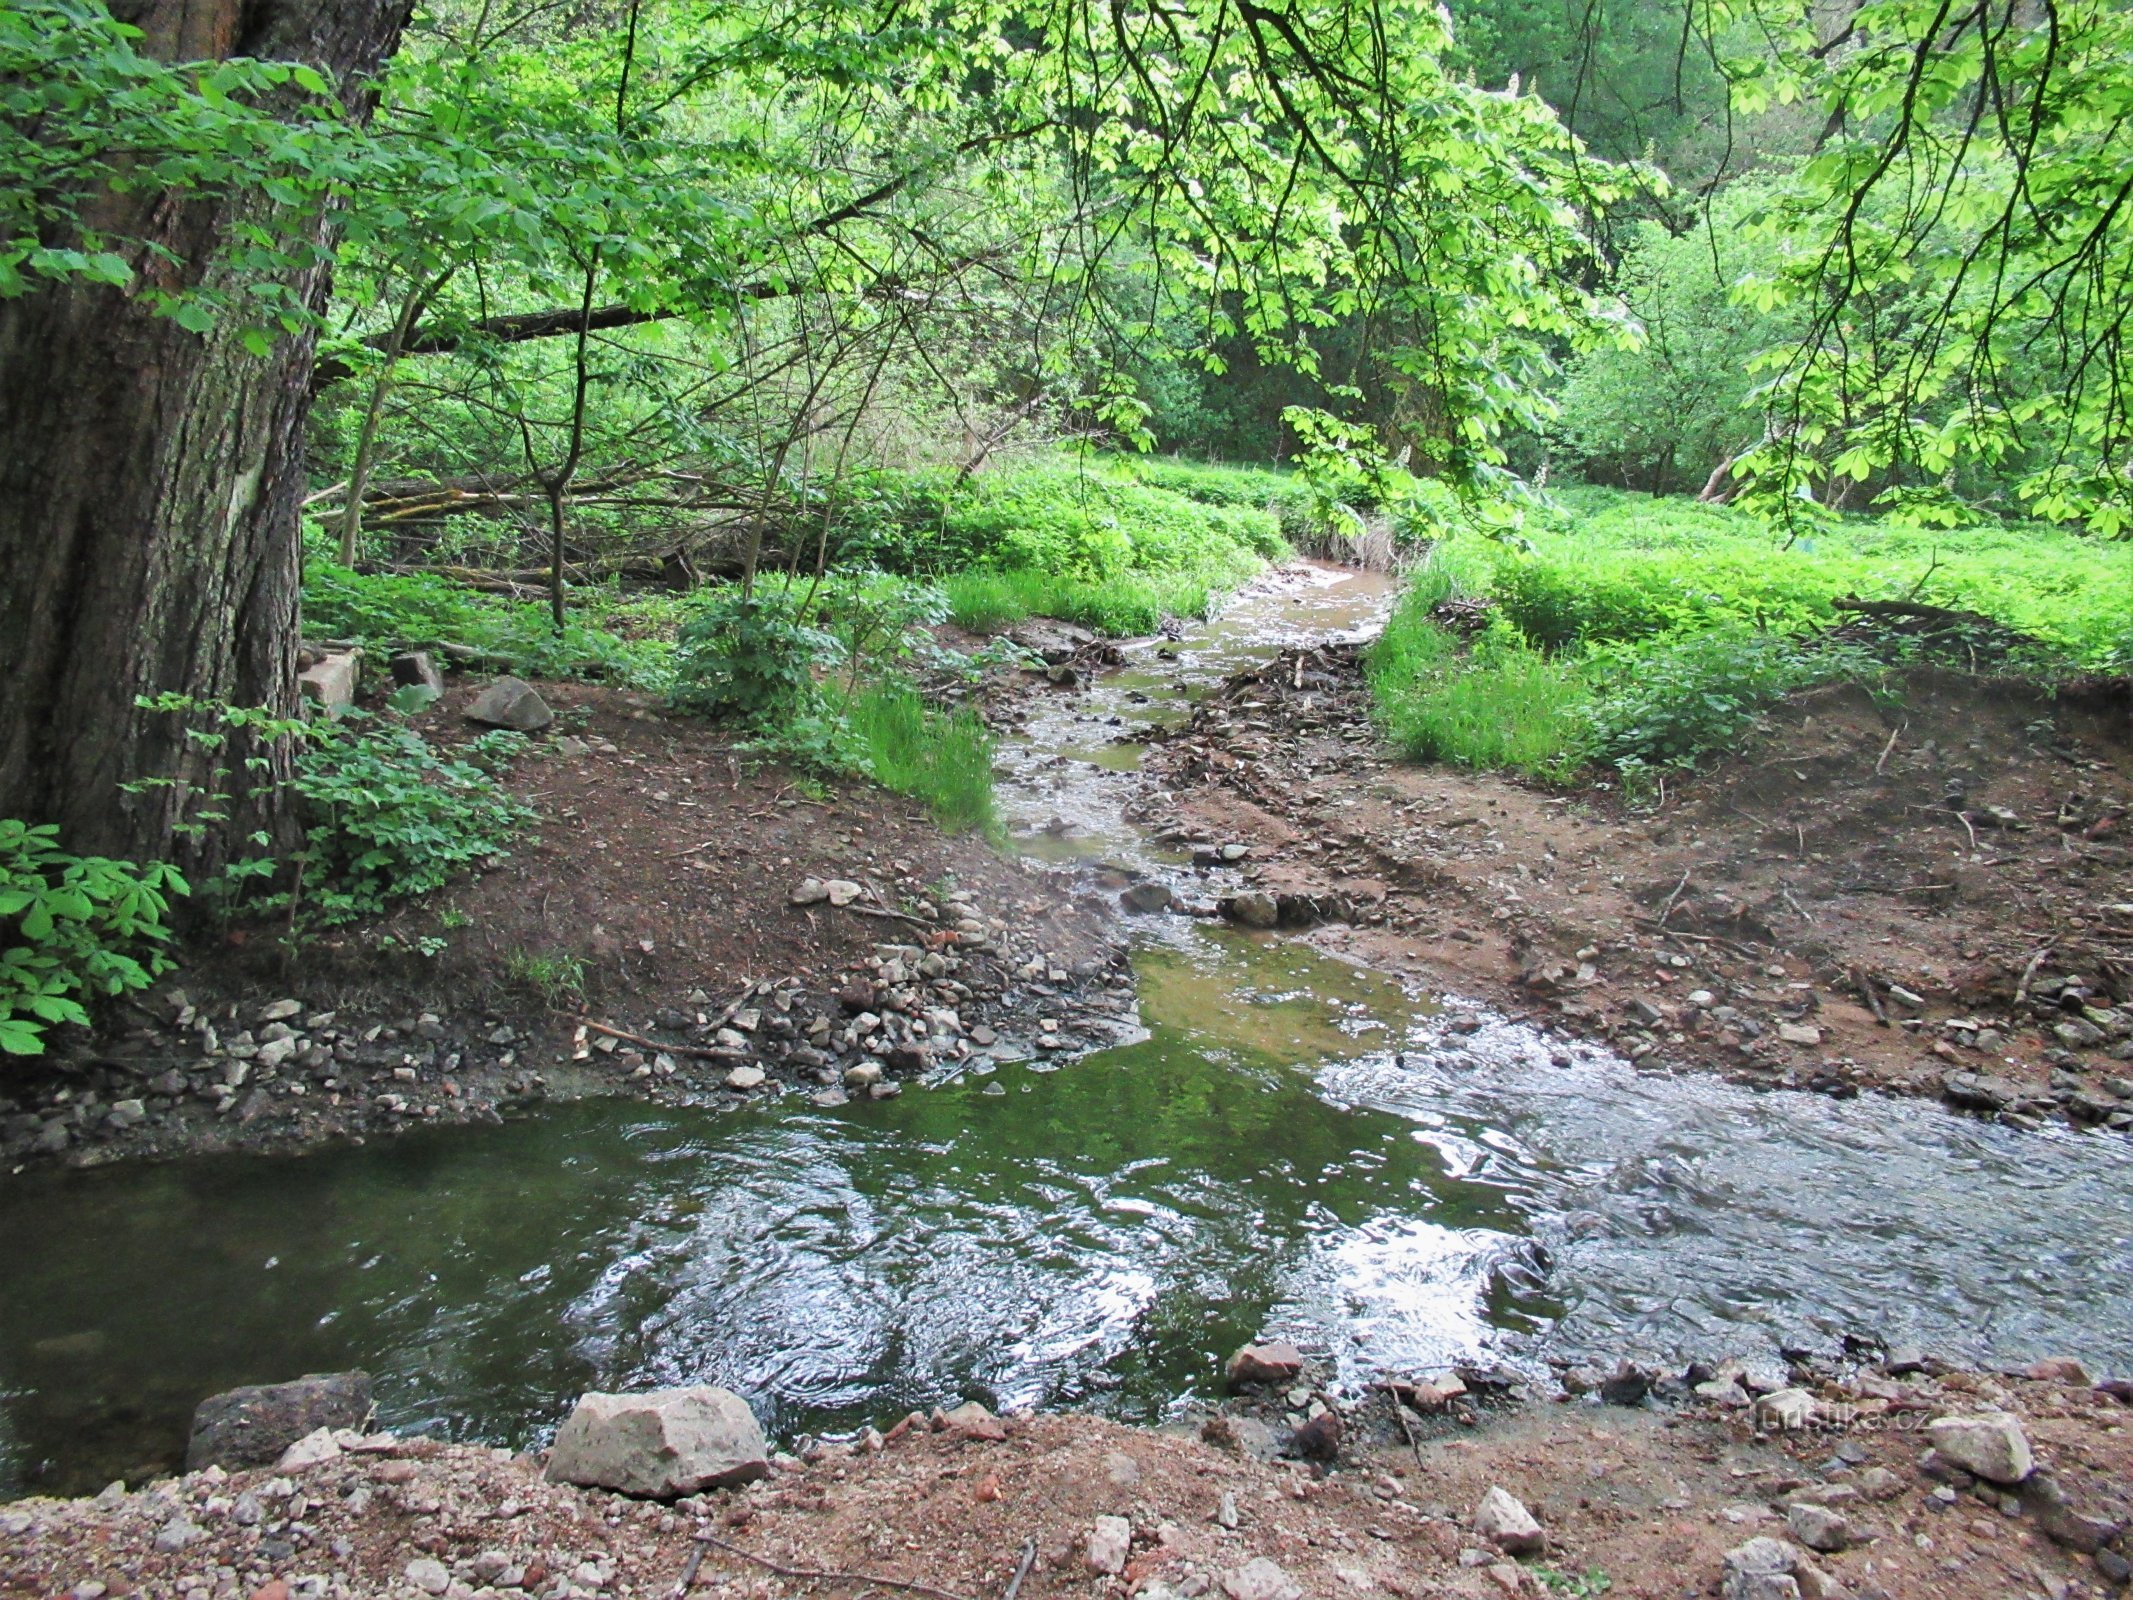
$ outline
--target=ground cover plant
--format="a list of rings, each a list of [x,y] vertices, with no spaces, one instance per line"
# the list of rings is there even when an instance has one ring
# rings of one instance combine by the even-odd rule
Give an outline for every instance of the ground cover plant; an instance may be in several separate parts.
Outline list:
[[[1585,488],[1565,494],[1518,539],[1455,538],[1440,544],[1413,577],[1370,661],[1374,696],[1388,736],[1409,756],[1562,781],[1594,762],[1612,767],[1632,784],[1748,738],[1762,712],[1787,694],[1821,682],[1856,680],[1882,696],[1901,692],[1897,671],[1922,648],[1914,639],[1865,637],[1845,600],[1935,607],[1988,620],[1954,625],[1988,635],[1986,651],[1943,645],[1944,665],[2036,677],[2122,669],[2133,656],[2133,548],[2038,524],[1925,530],[1882,519],[1827,520],[1811,535],[1794,538],[1742,512]]]

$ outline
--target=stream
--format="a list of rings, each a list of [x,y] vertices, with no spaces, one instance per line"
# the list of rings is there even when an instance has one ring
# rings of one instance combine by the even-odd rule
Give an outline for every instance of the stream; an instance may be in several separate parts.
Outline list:
[[[581,1390],[713,1381],[744,1393],[776,1434],[845,1430],[965,1396],[1155,1420],[1211,1393],[1227,1351],[1261,1333],[1291,1336],[1356,1384],[1377,1370],[1580,1355],[1753,1355],[1865,1333],[1987,1362],[2069,1353],[2111,1367],[2133,1341],[2133,1161],[2116,1135],[2020,1132],[1873,1095],[1847,1101],[1638,1072],[1596,1048],[1570,1051],[1455,999],[1412,992],[1293,942],[1175,917],[1136,919],[1143,1038],[1069,1062],[998,1063],[887,1101],[823,1110],[796,1094],[730,1113],[587,1100],[495,1128],[426,1129],[364,1147],[21,1175],[0,1186],[0,1494],[82,1492],[174,1466],[196,1401],[229,1386],[359,1365],[376,1374],[383,1426],[517,1445],[539,1443]],[[1144,644],[1087,695],[1046,697],[1001,758],[1003,808],[1028,847],[1054,859],[1182,870],[1123,820],[1143,730],[1234,670],[1300,639],[1368,627],[1383,604],[1384,581],[1321,568],[1303,588],[1257,590],[1173,647]]]

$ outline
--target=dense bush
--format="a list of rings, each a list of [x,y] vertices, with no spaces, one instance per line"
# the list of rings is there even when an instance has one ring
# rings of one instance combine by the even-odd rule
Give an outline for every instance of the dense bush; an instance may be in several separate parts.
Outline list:
[[[810,708],[815,691],[815,669],[840,657],[838,640],[804,618],[805,594],[782,587],[764,585],[745,595],[737,588],[720,588],[701,600],[678,633],[673,702],[679,710],[753,724]]]
[[[391,901],[431,892],[478,862],[504,854],[516,836],[535,820],[535,812],[502,789],[495,773],[527,743],[521,734],[499,732],[482,735],[451,757],[440,754],[409,726],[352,715],[316,724],[297,757],[293,786],[300,796],[306,839],[296,907],[332,924],[383,911]]]
[[[29,1055],[43,1052],[45,1031],[54,1024],[87,1024],[86,1000],[144,988],[172,964],[161,949],[169,937],[167,918],[169,898],[189,891],[175,867],[70,855],[60,848],[57,828],[0,818],[0,1054]]]

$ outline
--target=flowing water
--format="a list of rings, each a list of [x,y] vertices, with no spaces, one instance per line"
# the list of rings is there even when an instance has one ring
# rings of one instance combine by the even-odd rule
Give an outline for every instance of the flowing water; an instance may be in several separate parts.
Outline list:
[[[968,1395],[1153,1418],[1208,1390],[1228,1348],[1271,1330],[1325,1354],[1348,1380],[1470,1357],[1523,1361],[1558,1352],[1751,1353],[1860,1330],[1987,1359],[2067,1352],[2109,1362],[2133,1339],[2133,1152],[2111,1135],[2018,1134],[1908,1102],[1749,1092],[1710,1080],[1643,1075],[1594,1050],[1559,1068],[1532,1034],[1281,941],[1154,918],[1137,960],[1146,1038],[1070,1063],[1005,1064],[890,1101],[822,1111],[795,1096],[730,1115],[602,1100],[557,1108],[501,1129],[441,1129],[293,1158],[223,1158],[9,1178],[0,1189],[0,1491],[78,1491],[171,1465],[197,1399],[234,1384],[360,1364],[376,1374],[386,1424],[511,1443],[537,1442],[581,1389],[711,1380],[745,1392],[777,1432],[847,1428]],[[1326,573],[1307,592],[1252,596],[1165,661],[1149,645],[1089,700],[1049,701],[1003,764],[1011,816],[1074,824],[1048,851],[1166,871],[1166,857],[1121,822],[1135,747],[1112,743],[1286,638],[1367,624],[1383,586]]]

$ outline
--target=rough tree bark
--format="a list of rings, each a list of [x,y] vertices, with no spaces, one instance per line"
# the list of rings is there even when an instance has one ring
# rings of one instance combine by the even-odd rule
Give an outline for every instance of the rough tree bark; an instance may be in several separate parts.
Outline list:
[[[265,357],[247,353],[234,326],[191,335],[122,290],[90,287],[52,290],[0,304],[0,815],[59,824],[69,849],[213,867],[223,841],[177,834],[183,795],[166,787],[129,795],[120,786],[148,778],[201,784],[211,759],[188,745],[180,718],[136,709],[136,696],[166,691],[284,710],[294,708],[303,432],[315,345],[311,336],[282,338]],[[112,13],[143,32],[142,53],[168,61],[246,56],[304,62],[333,74],[352,113],[368,114],[367,82],[398,42],[410,0],[113,0]],[[239,222],[268,215],[263,197],[106,196],[100,219],[116,233],[159,240],[173,248],[195,282],[214,287],[216,248]],[[303,271],[293,285],[313,306],[324,303],[326,272]],[[273,798],[246,825],[273,820]]]

